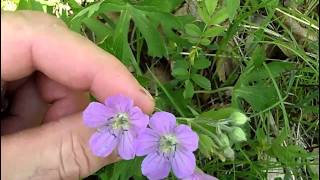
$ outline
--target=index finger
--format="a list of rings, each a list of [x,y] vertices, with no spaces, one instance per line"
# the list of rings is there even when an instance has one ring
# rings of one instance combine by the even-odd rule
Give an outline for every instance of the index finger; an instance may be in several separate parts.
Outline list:
[[[1,78],[6,81],[12,81],[17,80],[29,75],[37,70],[45,74],[54,80],[68,87],[79,90],[89,90],[96,96],[99,101],[104,101],[107,96],[113,95],[121,93],[134,99],[135,104],[141,107],[145,112],[150,113],[153,111],[154,105],[153,99],[147,91],[142,87],[139,84],[123,64],[110,54],[99,48],[88,40],[78,34],[68,30],[63,23],[54,17],[38,12],[22,11],[13,13],[5,12],[1,12],[1,52]]]

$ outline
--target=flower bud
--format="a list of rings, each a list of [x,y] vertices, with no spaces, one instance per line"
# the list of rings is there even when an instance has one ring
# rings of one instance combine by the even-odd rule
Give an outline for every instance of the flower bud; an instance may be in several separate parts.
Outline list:
[[[246,138],[246,135],[243,130],[239,127],[234,127],[229,133],[229,135],[230,139],[234,142],[239,142],[248,140]]]
[[[227,135],[223,133],[219,135],[219,139],[222,144],[223,149],[225,147],[229,147],[230,145],[229,139]]]
[[[242,125],[246,123],[248,119],[246,115],[240,112],[235,112],[231,114],[229,118],[230,119],[232,124],[237,126]]]
[[[234,154],[235,154],[233,150],[234,149],[232,149],[229,147],[228,147],[224,149],[223,153],[226,158],[231,159],[233,160],[234,158]]]

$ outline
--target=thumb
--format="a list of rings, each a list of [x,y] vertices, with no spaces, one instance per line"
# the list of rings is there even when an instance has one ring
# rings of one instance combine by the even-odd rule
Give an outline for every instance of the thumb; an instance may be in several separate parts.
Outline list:
[[[114,154],[113,154],[106,158],[95,157],[91,152],[88,145],[88,141],[94,130],[84,126],[82,122],[82,115],[80,113],[65,117],[57,121],[51,122],[39,127],[22,131],[21,132],[1,137],[1,179],[78,179],[86,177],[95,172],[105,165],[118,161],[120,159]]]

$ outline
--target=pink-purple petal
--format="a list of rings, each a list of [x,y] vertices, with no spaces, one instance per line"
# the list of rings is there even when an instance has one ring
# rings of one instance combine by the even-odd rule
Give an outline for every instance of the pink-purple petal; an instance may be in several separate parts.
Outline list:
[[[140,108],[135,106],[136,107],[131,108],[129,112],[130,123],[135,132],[139,134],[142,131],[146,128],[149,122],[149,116],[143,113],[141,109]]]
[[[119,138],[118,153],[119,155],[122,159],[127,160],[133,159],[135,156],[134,138],[130,131],[124,131],[122,135],[121,134]]]
[[[171,163],[172,169],[176,177],[181,178],[185,178],[191,176],[194,171],[196,166],[196,162],[194,154],[190,151],[177,150],[173,158],[171,158]]]
[[[114,113],[104,105],[100,103],[96,102],[91,102],[88,107],[84,110],[83,114],[83,118],[85,125],[89,127],[96,128],[101,126],[105,124],[105,123],[109,121],[107,120],[113,117]]]
[[[153,180],[158,180],[166,178],[169,174],[170,170],[170,161],[162,156],[156,153],[152,153],[148,155],[147,155],[145,159],[143,161],[141,167],[142,165],[142,174],[146,176],[150,179]]]
[[[106,99],[105,104],[106,106],[111,108],[118,112],[128,112],[133,106],[133,100],[128,97],[121,95],[114,95],[116,96],[111,96]]]
[[[143,156],[153,152],[156,152],[158,149],[160,137],[155,131],[149,128],[146,128],[144,132],[138,135],[136,142],[136,155],[139,156]]]
[[[186,178],[181,179],[183,180],[218,180],[217,178],[206,174],[199,170],[195,170],[195,172],[190,176]]]
[[[99,132],[95,132],[91,137],[89,141],[89,143],[92,153],[97,156],[101,157],[105,157],[111,154],[112,152],[115,148],[117,144],[117,138],[104,129],[103,131]]]
[[[166,112],[157,112],[153,114],[153,115],[150,119],[150,120],[149,124],[151,128],[158,132],[158,133],[162,135],[163,134],[171,133],[173,132],[175,127],[176,127],[176,119],[174,115],[170,113]]]
[[[194,152],[198,147],[198,143],[199,139],[197,134],[194,132],[192,130],[189,126],[185,125],[180,125],[175,129],[175,133],[179,144],[179,146],[178,148],[182,148],[185,150]]]

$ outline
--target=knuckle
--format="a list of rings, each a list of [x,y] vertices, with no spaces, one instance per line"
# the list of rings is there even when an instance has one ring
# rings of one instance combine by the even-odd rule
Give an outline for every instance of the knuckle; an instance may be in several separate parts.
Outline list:
[[[78,136],[71,132],[67,132],[68,135],[64,136],[62,140],[61,141],[59,151],[60,161],[59,165],[60,163],[59,169],[60,179],[79,179],[82,177],[84,177],[90,173],[90,168],[88,158],[86,153],[83,148],[79,139]]]

